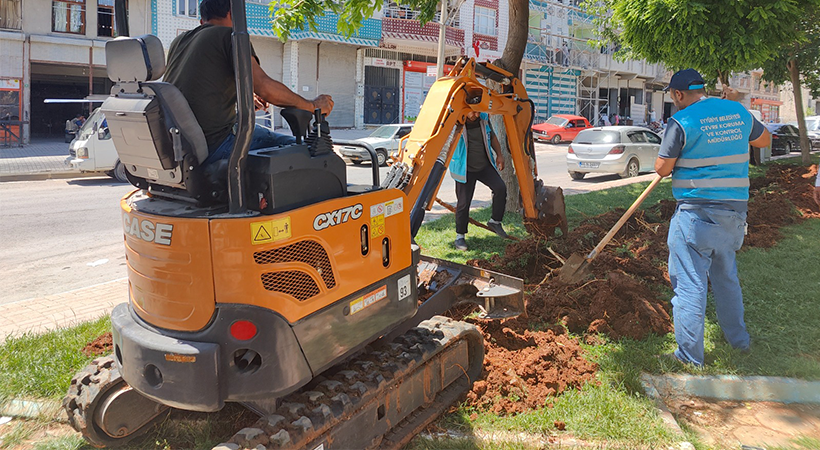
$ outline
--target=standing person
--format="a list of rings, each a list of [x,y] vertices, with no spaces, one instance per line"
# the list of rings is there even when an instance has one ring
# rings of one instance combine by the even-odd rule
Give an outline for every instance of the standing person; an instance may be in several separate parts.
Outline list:
[[[742,246],[746,228],[747,203],[749,195],[749,144],[758,147],[768,146],[772,135],[738,101],[739,95],[735,89],[725,89],[723,99],[706,97],[703,77],[693,69],[685,69],[674,74],[667,89],[679,111],[669,121],[655,165],[656,172],[661,176],[672,175],[673,194],[679,203],[671,220],[667,243],[669,248],[668,270],[675,295],[672,300],[675,337],[679,348],[668,357],[699,366],[704,365],[704,319],[707,300],[707,286],[711,283],[719,323],[726,339],[732,347],[744,351],[750,350],[750,337],[745,327],[742,293],[738,278],[735,254]]]
[[[236,112],[237,102],[232,50],[232,18],[230,10],[230,0],[202,0],[200,4],[201,25],[178,36],[171,44],[165,73],[163,79],[177,87],[186,99],[204,134],[208,145],[209,155],[202,164],[209,164],[221,159],[229,158],[235,139]],[[291,91],[287,86],[270,78],[262,69],[253,48],[251,48],[253,91],[260,99],[281,107],[294,107],[312,112],[320,108],[323,114],[329,114],[333,108],[333,99],[327,95],[321,95],[313,100],[308,100]],[[276,133],[258,125],[254,128],[250,149],[266,148],[295,142],[294,136]]]
[[[490,127],[488,114],[472,111],[466,115],[466,121],[451,161],[449,168],[452,177],[456,182],[457,207],[455,216],[457,237],[454,243],[456,249],[464,251],[468,249],[465,236],[468,230],[469,212],[477,181],[481,182],[492,190],[492,216],[487,225],[494,232],[504,238],[508,237],[502,226],[506,203],[507,188],[498,171],[503,170],[505,163],[497,138]]]

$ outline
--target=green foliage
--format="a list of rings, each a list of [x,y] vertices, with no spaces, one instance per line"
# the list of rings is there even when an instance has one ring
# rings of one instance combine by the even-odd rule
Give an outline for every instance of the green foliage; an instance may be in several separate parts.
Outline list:
[[[675,70],[690,67],[697,68],[706,78],[728,80],[728,73],[752,70],[761,66],[763,62],[776,57],[786,43],[793,43],[800,35],[794,25],[804,15],[803,6],[810,3],[816,4],[818,0],[731,0],[603,0],[587,8],[598,17],[604,40],[620,43],[623,57],[646,60],[651,63],[660,62]]]
[[[273,30],[282,41],[286,41],[291,32],[309,28],[315,31],[317,18],[324,16],[327,11],[339,14],[338,30],[347,37],[354,35],[366,19],[370,18],[384,3],[376,0],[279,0],[269,4],[272,19]],[[439,2],[434,0],[402,0],[402,4],[420,12],[418,18],[423,24],[433,19],[436,13]]]
[[[804,14],[796,21],[798,34],[794,41],[785,43],[780,51],[762,65],[764,71],[763,78],[778,84],[791,81],[787,65],[788,61],[795,61],[801,77],[801,83],[810,89],[814,97],[820,96],[820,3],[816,0],[802,1],[806,5],[802,7]]]

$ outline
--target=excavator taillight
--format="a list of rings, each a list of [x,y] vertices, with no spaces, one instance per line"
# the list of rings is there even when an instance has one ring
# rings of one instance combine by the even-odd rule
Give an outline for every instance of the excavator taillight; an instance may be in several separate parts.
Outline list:
[[[574,150],[570,144],[568,147],[568,154],[575,154]]]
[[[233,323],[230,328],[230,334],[235,338],[239,340],[244,341],[248,340],[254,337],[257,333],[257,328],[252,322],[244,320],[240,320]]]
[[[613,147],[612,148],[609,152],[609,154],[623,154],[625,150],[625,146],[623,145],[617,145]]]

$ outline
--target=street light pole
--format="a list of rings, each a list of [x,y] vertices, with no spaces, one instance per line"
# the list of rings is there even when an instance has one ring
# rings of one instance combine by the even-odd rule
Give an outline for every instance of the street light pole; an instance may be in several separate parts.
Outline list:
[[[441,0],[440,27],[437,58],[437,79],[443,77],[444,73],[445,47],[446,33],[446,26],[448,10],[448,0]]]

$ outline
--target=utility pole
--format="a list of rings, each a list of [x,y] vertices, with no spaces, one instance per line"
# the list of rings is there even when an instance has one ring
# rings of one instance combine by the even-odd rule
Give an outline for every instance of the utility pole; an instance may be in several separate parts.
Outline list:
[[[441,0],[440,27],[437,58],[437,79],[443,77],[444,73],[445,50],[446,32],[446,27],[448,11],[448,0]]]

